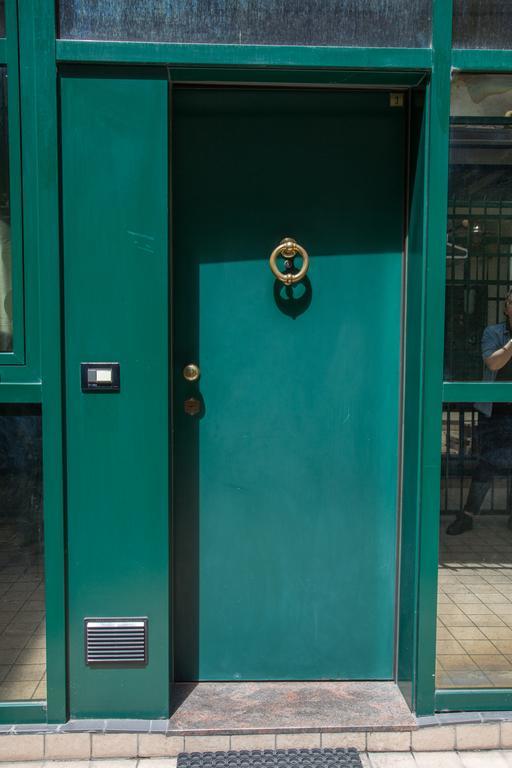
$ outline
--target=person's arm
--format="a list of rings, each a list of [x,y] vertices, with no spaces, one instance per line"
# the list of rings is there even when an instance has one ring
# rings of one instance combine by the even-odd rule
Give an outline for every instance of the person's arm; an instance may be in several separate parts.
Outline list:
[[[485,329],[482,341],[482,352],[485,365],[492,371],[497,371],[504,367],[512,358],[512,339],[508,341],[502,346],[498,346],[499,342],[497,338],[492,335],[489,329]]]

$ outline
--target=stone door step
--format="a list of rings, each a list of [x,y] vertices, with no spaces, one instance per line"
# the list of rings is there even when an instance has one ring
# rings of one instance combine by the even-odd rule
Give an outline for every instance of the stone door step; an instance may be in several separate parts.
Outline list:
[[[407,753],[436,752],[439,756],[444,751],[512,749],[512,712],[443,713],[431,717],[415,718],[410,712],[397,687],[392,683],[295,682],[291,683],[202,683],[194,685],[177,685],[173,693],[174,710],[169,720],[118,719],[74,720],[61,724],[0,725],[0,762],[55,760],[90,760],[174,758],[181,752],[293,749],[332,749],[355,748],[361,753],[401,752],[404,756],[394,763],[398,766],[407,763]]]
[[[391,682],[281,682],[177,684],[173,691],[174,708],[167,730],[167,734],[186,735],[198,734],[219,735],[223,734],[322,733],[365,730],[407,731],[416,728],[416,720],[410,711],[397,686]]]

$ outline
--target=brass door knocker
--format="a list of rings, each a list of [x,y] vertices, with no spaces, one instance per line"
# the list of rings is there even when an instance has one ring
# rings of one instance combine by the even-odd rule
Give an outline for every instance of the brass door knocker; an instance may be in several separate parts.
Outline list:
[[[291,237],[285,237],[275,249],[273,250],[269,260],[270,268],[276,278],[287,285],[291,285],[299,282],[304,279],[309,267],[309,259],[308,254],[305,249],[301,246]],[[277,261],[278,257],[282,257],[285,261],[285,267],[287,271],[281,272],[277,266]],[[302,264],[299,270],[295,271],[294,260],[298,255],[302,258]]]

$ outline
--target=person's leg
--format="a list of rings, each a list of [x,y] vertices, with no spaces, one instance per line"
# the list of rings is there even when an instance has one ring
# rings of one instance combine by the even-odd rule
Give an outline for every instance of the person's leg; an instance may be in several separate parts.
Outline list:
[[[464,511],[469,514],[474,515],[479,513],[482,504],[489,489],[490,489],[495,469],[493,465],[481,458],[473,474],[469,491],[464,507]]]
[[[469,491],[463,510],[457,514],[456,519],[446,528],[446,533],[450,535],[457,535],[473,528],[473,516],[478,513],[487,493],[490,488],[494,472],[493,466],[481,458],[473,474]]]

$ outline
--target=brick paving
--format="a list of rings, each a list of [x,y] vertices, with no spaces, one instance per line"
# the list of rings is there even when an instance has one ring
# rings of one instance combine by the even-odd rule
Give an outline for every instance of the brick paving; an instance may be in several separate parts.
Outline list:
[[[478,752],[473,751],[459,752],[424,752],[412,753],[396,752],[362,753],[361,758],[364,768],[512,768],[512,750],[495,750]],[[147,759],[125,759],[83,760],[60,760],[20,762],[4,762],[0,764],[4,768],[175,768],[177,759],[149,758]]]
[[[447,522],[453,520],[443,516],[441,523],[437,642],[437,685],[441,688],[468,687],[512,687],[512,531],[508,527],[508,516],[485,516],[476,517],[473,530],[457,536],[448,536],[445,532]]]
[[[0,524],[0,701],[29,700],[46,700],[46,663],[45,608],[43,562],[41,547],[18,521],[2,520]]]

